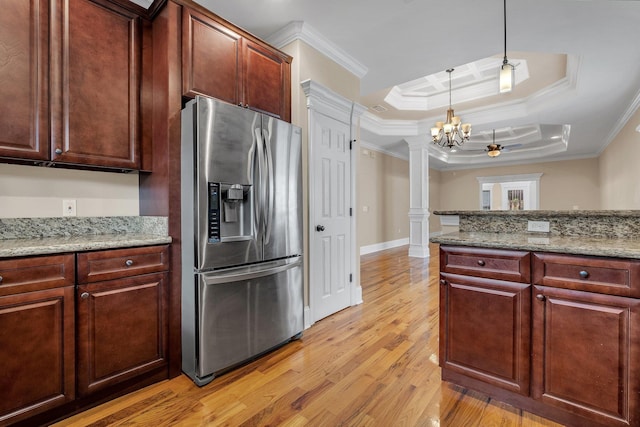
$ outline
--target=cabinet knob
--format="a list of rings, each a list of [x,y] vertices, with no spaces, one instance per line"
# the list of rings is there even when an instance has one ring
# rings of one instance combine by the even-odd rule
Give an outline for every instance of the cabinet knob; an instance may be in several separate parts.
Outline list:
[[[536,297],[537,300],[541,301],[545,301],[546,299],[546,297],[542,294],[537,294]]]
[[[61,148],[56,148],[55,151],[55,153],[59,155],[63,153],[61,152],[63,152]]]
[[[447,284],[446,280],[442,279],[439,281],[440,285],[446,286],[445,285]]]
[[[485,261],[483,260],[478,260],[477,263],[480,266],[485,266]]]
[[[2,275],[1,277],[0,275],[0,285],[2,283],[3,279]]]
[[[88,292],[84,292],[79,296],[83,299],[87,299],[89,297],[89,293]]]
[[[132,266],[134,264],[133,260],[129,259],[125,261],[125,265],[128,267]]]
[[[586,271],[583,270],[579,272],[579,276],[583,279],[587,279],[589,277],[589,273]]]

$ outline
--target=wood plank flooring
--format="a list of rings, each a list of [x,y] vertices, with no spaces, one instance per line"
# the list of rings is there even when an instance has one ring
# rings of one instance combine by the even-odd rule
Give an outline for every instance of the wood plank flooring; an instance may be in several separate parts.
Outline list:
[[[497,426],[560,426],[552,422],[489,398],[482,394],[441,381],[438,363],[438,254],[436,245],[431,245],[431,261],[407,257],[408,247],[402,247],[363,256],[361,260],[361,279],[364,303],[344,310],[318,322],[305,331],[302,339],[291,343],[251,363],[218,378],[205,387],[198,388],[185,375],[148,387],[60,422],[56,426],[259,426]]]

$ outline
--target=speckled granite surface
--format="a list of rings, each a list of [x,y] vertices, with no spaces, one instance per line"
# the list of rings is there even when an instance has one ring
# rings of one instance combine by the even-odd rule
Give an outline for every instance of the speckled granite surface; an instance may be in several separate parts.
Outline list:
[[[550,225],[550,236],[574,236],[616,238],[640,238],[640,211],[635,210],[631,211],[541,211],[435,211],[434,215],[459,215],[459,232],[473,232],[478,231],[494,233],[528,233],[527,228],[528,220],[541,221],[548,221]]]
[[[568,254],[601,256],[640,259],[640,239],[600,238],[592,238],[581,236],[555,236],[538,233],[504,233],[482,232],[455,232],[433,237],[429,240],[435,243],[462,246],[468,246],[501,249],[509,249],[531,251],[564,253]]]
[[[168,219],[164,217],[140,216],[136,217],[85,217],[0,219],[0,257],[11,257],[58,253],[140,246],[171,243],[171,238],[168,234]]]
[[[434,215],[458,215],[460,220],[459,231],[433,237],[429,240],[435,243],[492,248],[502,248],[509,249],[630,258],[640,258],[640,211],[579,211],[435,211]],[[527,232],[528,220],[541,221],[550,221],[550,233]]]

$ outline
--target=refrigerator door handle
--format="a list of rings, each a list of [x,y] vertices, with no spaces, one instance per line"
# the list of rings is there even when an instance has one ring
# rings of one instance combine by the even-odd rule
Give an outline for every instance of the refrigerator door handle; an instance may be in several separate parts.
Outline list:
[[[280,263],[276,265],[272,264],[266,267],[256,269],[256,267],[252,266],[236,269],[232,272],[219,274],[211,273],[202,275],[205,285],[213,285],[244,281],[271,275],[285,271],[301,265],[302,261],[301,259],[297,259],[294,261],[288,260],[284,263]]]
[[[264,205],[263,187],[264,163],[264,146],[261,134],[261,129],[256,127],[254,130],[254,144],[257,148],[256,152],[257,162],[257,177],[255,174],[252,181],[254,189],[253,193],[254,201],[254,219],[259,236],[262,232],[262,221],[264,213],[263,211]]]
[[[267,178],[266,183],[265,194],[266,204],[264,213],[265,233],[265,243],[269,243],[272,227],[272,217],[274,209],[274,192],[275,194],[274,184],[273,163],[270,145],[270,133],[265,129],[263,129],[263,137]]]

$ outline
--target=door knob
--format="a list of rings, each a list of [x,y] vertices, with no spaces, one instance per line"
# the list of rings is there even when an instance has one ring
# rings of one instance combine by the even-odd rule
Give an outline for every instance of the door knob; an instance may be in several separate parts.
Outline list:
[[[325,230],[325,227],[321,225],[317,225],[316,227],[316,231],[321,232]]]

